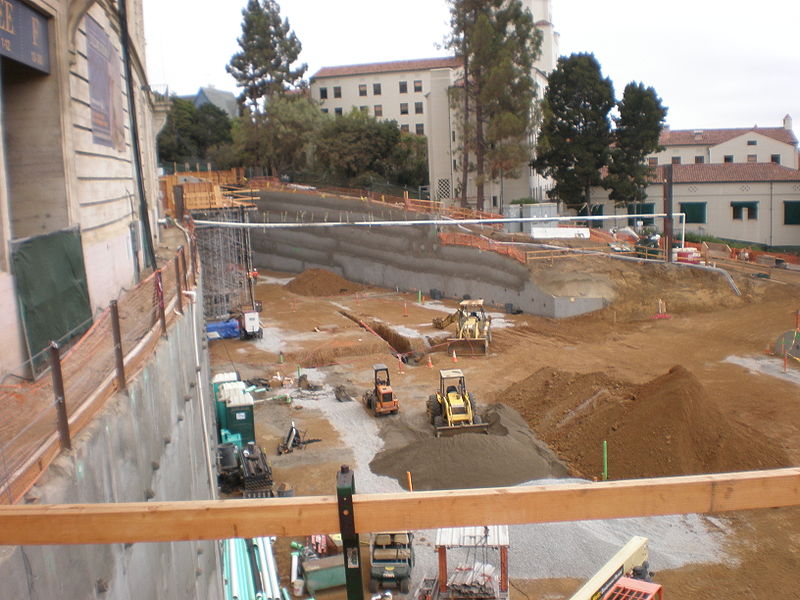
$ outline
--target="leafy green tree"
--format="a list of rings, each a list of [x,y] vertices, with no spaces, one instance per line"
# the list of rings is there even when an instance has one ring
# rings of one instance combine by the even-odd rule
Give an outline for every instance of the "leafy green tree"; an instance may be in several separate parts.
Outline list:
[[[622,100],[617,104],[619,116],[614,118],[616,128],[613,133],[615,143],[611,149],[611,158],[605,183],[606,188],[611,190],[608,196],[618,205],[628,205],[634,202],[640,202],[646,198],[646,188],[653,169],[645,163],[647,155],[664,149],[659,144],[660,131],[664,125],[667,112],[655,90],[640,83],[631,82],[625,88]]]
[[[541,33],[536,30],[531,13],[520,0],[451,0],[451,36],[447,43],[464,59],[464,84],[454,97],[462,115],[461,135],[462,139],[462,204],[466,201],[467,171],[471,168],[470,151],[475,153],[474,167],[477,190],[477,203],[480,211],[484,206],[484,186],[486,181],[504,174],[512,176],[530,160],[530,137],[534,123],[536,87],[532,76],[533,64],[540,52]]]
[[[174,97],[164,126],[157,137],[158,157],[161,162],[167,163],[192,161],[200,157],[196,141],[195,130],[197,115],[196,108],[192,102]]]
[[[233,132],[233,147],[240,160],[241,166],[254,167],[263,167],[267,165],[270,152],[269,144],[265,134],[267,127],[267,118],[265,114],[251,114],[245,108],[245,114],[234,123]]]
[[[166,124],[157,137],[159,160],[163,162],[193,162],[199,160],[205,161],[208,157],[208,148],[231,141],[231,123],[226,113],[209,102],[197,109],[191,101],[173,97]]]
[[[393,150],[389,161],[392,167],[389,177],[392,182],[402,186],[417,187],[428,184],[428,177],[427,137],[401,131],[399,140]]]
[[[543,121],[539,136],[534,163],[535,170],[554,179],[555,185],[548,195],[569,205],[586,205],[587,212],[591,213],[590,198],[590,187],[601,184],[601,168],[608,166],[610,145],[612,141],[609,113],[614,104],[613,86],[610,79],[602,77],[600,66],[593,54],[582,53],[559,58],[556,67],[549,76],[543,106]]]
[[[211,103],[206,103],[196,109],[196,117],[194,129],[194,137],[198,150],[200,158],[207,158],[207,152],[210,147],[233,141],[232,140],[232,126],[231,121],[227,113]]]
[[[316,156],[322,167],[332,174],[350,179],[370,174],[386,177],[392,172],[392,156],[400,139],[400,132],[395,121],[380,121],[354,108],[349,114],[339,117],[326,119],[317,138]]]
[[[290,28],[288,19],[281,20],[279,4],[273,0],[249,0],[247,6],[243,9],[242,36],[237,40],[241,50],[232,57],[226,69],[237,80],[237,85],[243,89],[239,99],[242,104],[247,106],[253,115],[262,112],[264,101],[277,94],[282,94],[288,86],[296,85],[302,78],[308,67],[305,63],[293,69],[292,65],[296,62],[303,46]]]
[[[265,143],[268,162],[272,170],[278,173],[303,170],[307,165],[308,159],[312,152],[314,141],[326,118],[314,102],[305,97],[274,97],[266,107],[267,126],[264,130]]]

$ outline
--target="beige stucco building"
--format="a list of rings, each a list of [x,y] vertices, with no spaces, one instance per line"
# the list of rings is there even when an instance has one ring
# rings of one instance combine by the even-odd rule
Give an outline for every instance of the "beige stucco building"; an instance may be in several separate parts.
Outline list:
[[[147,89],[144,60],[144,36],[141,0],[25,0],[2,0],[6,8],[0,32],[0,280],[4,342],[0,354],[0,373],[17,372],[28,356],[42,350],[30,341],[32,329],[47,334],[48,323],[81,304],[79,313],[91,317],[119,295],[121,289],[135,283],[152,250],[145,234],[155,224],[158,192],[153,122],[153,101]],[[63,340],[86,327],[72,315],[66,332],[54,326],[51,337]],[[126,8],[130,43],[123,47],[120,9]],[[129,87],[125,73],[133,75]]]
[[[665,165],[672,165],[673,179],[673,211],[686,213],[687,231],[733,240],[776,246],[800,246],[800,179],[798,141],[793,132],[791,119],[787,114],[781,127],[701,130],[663,130],[660,140],[664,150],[647,158],[649,165],[657,167],[654,183],[647,188],[647,200],[634,207],[634,211],[642,214],[663,212]],[[601,204],[602,208],[594,212],[608,215],[625,213],[625,209],[608,200],[608,193],[600,188],[593,188],[592,202]]]
[[[431,199],[449,202],[458,194],[461,177],[459,164],[457,115],[450,108],[449,91],[463,75],[462,63],[456,58],[450,57],[321,68],[311,79],[311,97],[320,102],[322,111],[329,114],[344,114],[353,109],[361,110],[380,119],[396,121],[402,130],[427,136]],[[517,198],[532,197],[543,200],[548,182],[528,167],[523,167],[522,172],[513,177],[504,176],[487,183],[485,190],[487,210],[500,211],[503,205]],[[533,15],[535,23],[543,35],[542,52],[534,67],[534,77],[541,97],[546,86],[546,75],[554,68],[558,55],[558,35],[552,26],[551,0],[524,0]],[[467,195],[475,203],[474,181],[470,179]],[[533,136],[530,141],[532,155],[535,142]]]

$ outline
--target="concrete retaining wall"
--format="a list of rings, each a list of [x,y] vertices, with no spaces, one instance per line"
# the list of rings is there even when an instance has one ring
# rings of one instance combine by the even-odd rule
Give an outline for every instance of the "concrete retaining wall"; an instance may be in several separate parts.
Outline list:
[[[86,430],[73,440],[73,451],[60,456],[29,495],[40,503],[92,503],[138,501],[200,500],[211,499],[216,484],[208,478],[204,436],[213,449],[214,437],[204,431],[195,357],[195,334],[202,345],[204,327],[201,310],[197,311],[194,327],[189,309],[170,329],[168,339],[162,340],[144,370],[129,385],[129,394],[117,394]],[[52,598],[98,598],[120,600],[165,598],[213,600],[222,596],[217,542],[176,542],[171,543],[59,546],[0,547],[0,597],[21,600]],[[200,378],[205,400],[205,421],[213,426],[213,413],[208,393],[208,351],[200,346]]]
[[[573,316],[600,309],[604,306],[603,298],[555,297],[541,290],[531,280],[527,268],[514,260],[492,252],[485,252],[469,247],[439,245],[435,226],[400,227],[341,227],[306,229],[279,229],[255,231],[251,234],[255,266],[297,273],[309,268],[325,268],[353,281],[406,291],[421,290],[427,295],[431,289],[439,289],[446,297],[459,298],[468,295],[474,298],[484,298],[488,304],[502,307],[509,303],[527,313],[558,318]],[[408,219],[408,213],[398,209],[372,205],[362,201],[282,192],[263,192],[259,202],[260,218],[271,221],[342,221]],[[413,218],[430,218],[427,214]]]

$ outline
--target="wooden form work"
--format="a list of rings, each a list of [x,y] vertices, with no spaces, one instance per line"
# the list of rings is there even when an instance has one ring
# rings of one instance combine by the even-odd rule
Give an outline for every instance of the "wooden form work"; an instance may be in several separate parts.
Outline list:
[[[592,483],[387,494],[357,494],[352,498],[356,529],[360,533],[390,530],[397,531],[481,525],[553,522],[694,513],[714,513],[736,510],[800,505],[800,467],[776,470]],[[32,506],[0,506],[0,545],[126,543],[219,539],[235,537],[290,536],[339,532],[339,522],[336,496],[267,499]]]

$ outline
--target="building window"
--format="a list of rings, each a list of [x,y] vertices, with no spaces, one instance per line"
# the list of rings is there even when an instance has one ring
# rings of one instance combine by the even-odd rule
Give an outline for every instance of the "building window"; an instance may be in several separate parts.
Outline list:
[[[334,109],[336,117],[337,116],[341,116],[343,112],[341,107],[338,107]]]
[[[328,114],[329,110],[328,108],[322,108],[321,110],[323,114]]]
[[[399,84],[399,93],[407,93],[408,86],[406,81],[400,81]]]
[[[680,211],[686,214],[686,224],[706,224],[706,202],[682,202],[680,205]]]
[[[404,124],[400,126],[400,130],[401,132],[408,133],[409,131],[409,126],[408,124]]]
[[[734,161],[734,156],[732,155],[725,155],[723,159],[724,161],[724,163],[733,163]]]
[[[382,117],[382,105],[378,104],[379,105],[374,105],[373,110],[375,118],[376,117]]]
[[[452,160],[453,166],[453,170],[456,170],[457,168],[457,163],[456,159],[454,159]]]
[[[784,225],[800,225],[800,201],[784,201]]]
[[[362,97],[367,95],[367,85],[365,84],[359,84],[358,87],[358,92],[359,96],[363,96]]]
[[[748,154],[747,157],[747,162],[750,163],[756,163],[757,161],[757,155],[755,154]]]
[[[757,220],[757,214],[758,202],[735,202],[731,202],[732,212],[732,218],[736,220]]]
[[[493,208],[497,208],[498,204],[498,197],[495,195],[493,195],[492,198],[492,204]]]
[[[658,164],[658,158],[656,157],[649,157],[648,160],[648,166],[653,167],[657,166]]]
[[[407,115],[408,113],[408,103],[401,103],[400,106],[400,114],[403,115]]]
[[[694,163],[697,164],[703,164],[704,162],[704,156],[700,155],[694,157]]]
[[[339,86],[334,86],[333,90],[334,96],[334,98],[341,98],[341,87]]]
[[[456,140],[456,135],[455,131],[452,131],[451,134],[452,141],[455,142]]]
[[[328,98],[328,92],[327,87],[323,87],[319,89],[319,91],[320,99],[324,99],[323,100]]]
[[[671,157],[671,164],[676,165],[680,165],[681,163],[681,157],[679,156],[675,156]]]
[[[780,164],[780,158],[781,158],[780,154],[772,154],[771,157],[771,162],[776,164]]]
[[[415,102],[415,114],[423,114],[423,103],[421,102]]]
[[[757,140],[747,140],[747,142],[746,142],[748,146],[756,146],[757,144]]]
[[[363,114],[368,114],[368,107],[366,106],[360,106],[359,109]]]
[[[424,135],[424,124],[422,124],[418,123],[417,125],[416,123],[415,130],[417,135]]]
[[[373,86],[373,95],[381,95],[381,84],[379,83],[374,83]]]
[[[413,82],[414,88],[414,92],[422,92],[422,81],[420,80],[416,80]]]
[[[630,204],[628,212],[631,214],[640,215],[652,215],[655,211],[655,203],[640,203],[642,202]],[[641,221],[643,226],[654,225],[654,218],[628,218],[628,225],[632,227],[636,227],[636,221]]]

